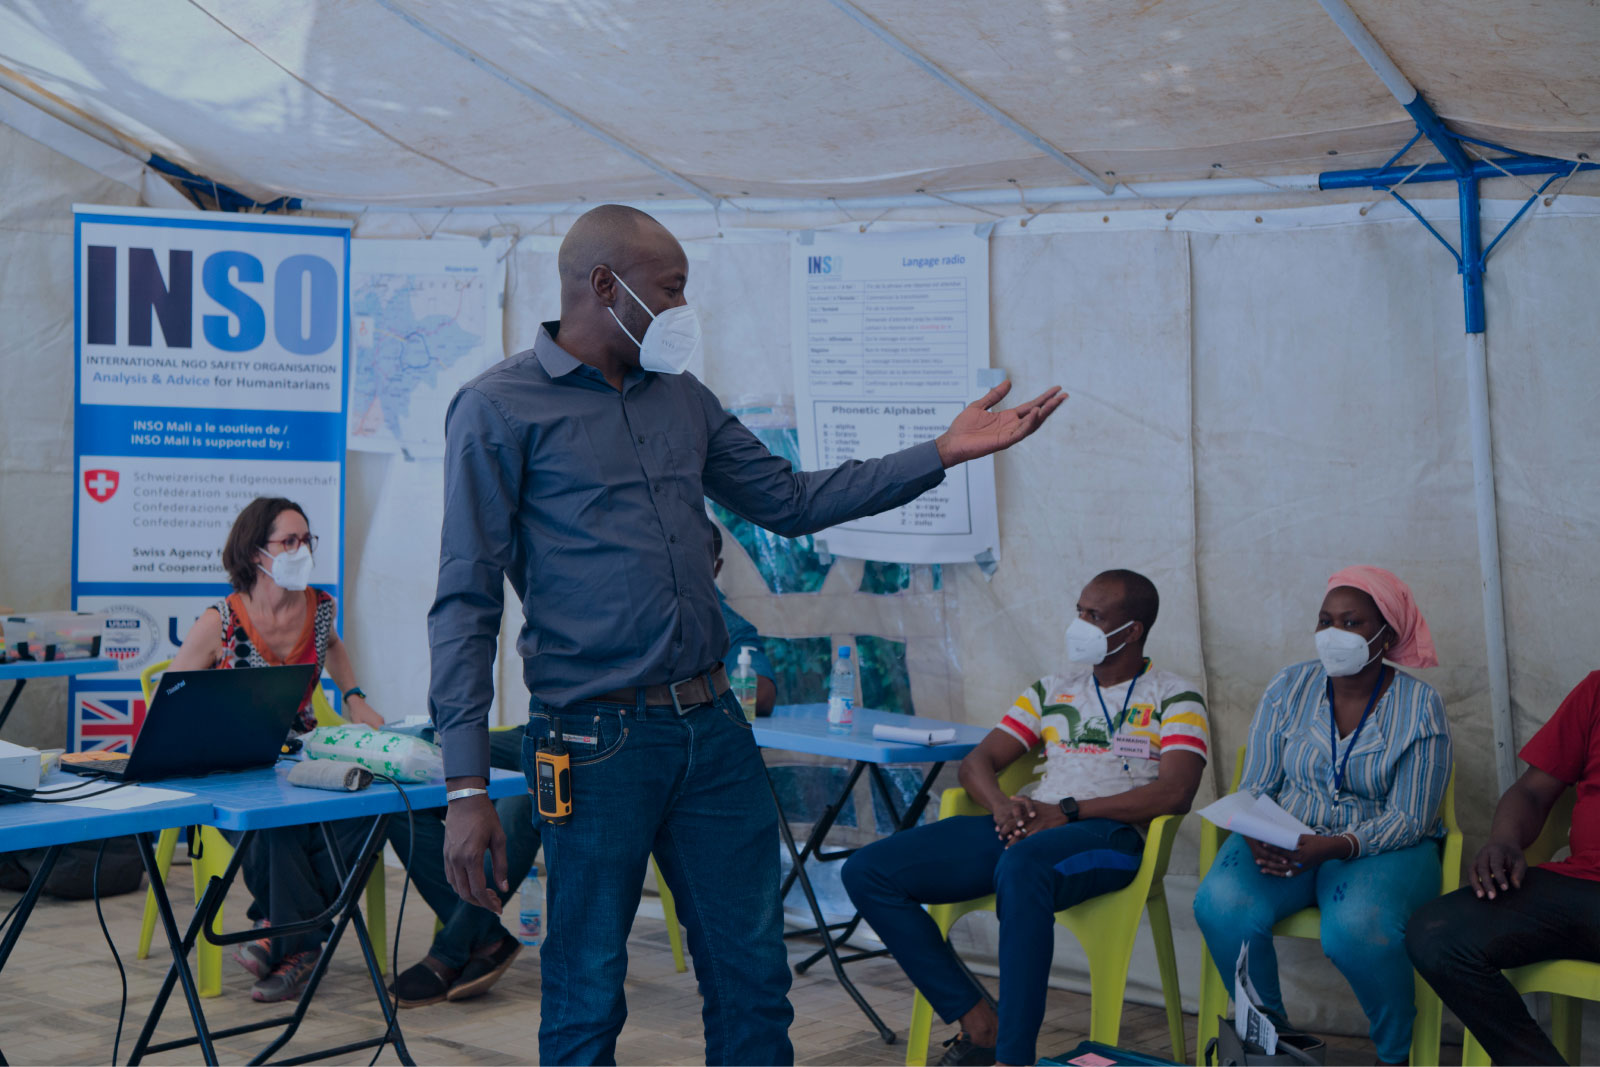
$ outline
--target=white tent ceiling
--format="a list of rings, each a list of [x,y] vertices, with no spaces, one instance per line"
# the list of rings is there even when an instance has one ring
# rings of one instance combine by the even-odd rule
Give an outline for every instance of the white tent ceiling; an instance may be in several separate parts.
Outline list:
[[[846,197],[1082,184],[1083,179],[881,40],[829,0],[319,0],[290,4],[235,0],[0,0],[0,86],[137,156],[154,152],[260,199],[286,195],[364,203],[424,206],[685,197],[694,185],[716,196]],[[1412,133],[1411,122],[1314,0],[987,0],[859,0],[862,14],[1047,142],[1112,181],[1290,173],[1379,165]],[[1591,0],[1358,0],[1355,11],[1453,129],[1531,153],[1600,158],[1600,8]]]

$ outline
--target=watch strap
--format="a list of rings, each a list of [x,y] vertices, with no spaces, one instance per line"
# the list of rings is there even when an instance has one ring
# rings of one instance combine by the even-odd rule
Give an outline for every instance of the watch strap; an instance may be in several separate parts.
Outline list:
[[[352,687],[343,693],[342,698],[342,702],[347,704],[350,699],[356,695],[365,699],[366,695],[360,687]]]
[[[1068,823],[1076,822],[1079,818],[1079,805],[1074,797],[1065,797],[1058,801],[1058,805]]]
[[[446,796],[447,802],[452,802],[459,799],[482,795],[487,795],[487,790],[483,788],[473,787],[468,787],[459,789],[447,791]]]

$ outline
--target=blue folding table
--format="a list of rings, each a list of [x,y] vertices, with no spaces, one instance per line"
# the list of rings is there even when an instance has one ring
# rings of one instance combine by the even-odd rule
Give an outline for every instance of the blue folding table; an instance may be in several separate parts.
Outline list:
[[[0,944],[0,973],[5,966],[65,845],[123,835],[135,835],[142,863],[149,876],[165,936],[173,949],[174,979],[181,981],[197,1037],[211,1064],[216,1062],[208,1040],[204,1040],[204,1023],[197,989],[184,957],[176,950],[181,943],[173,913],[156,865],[150,839],[154,833],[173,827],[209,822],[214,812],[211,805],[198,796],[118,811],[54,803],[25,802],[0,804],[0,852],[42,847],[47,850],[23,897],[18,901]],[[44,789],[83,784],[85,779],[57,773],[40,786]],[[0,1053],[0,1064],[7,1062]]]
[[[70,659],[44,661],[21,661],[0,663],[0,681],[9,680],[15,681],[12,689],[0,711],[0,729],[2,729],[28,680],[41,677],[58,677],[89,673],[109,672],[120,669],[121,665],[117,660],[110,658]]]
[[[822,850],[822,844],[864,772],[868,773],[893,821],[893,833],[915,826],[925,809],[933,783],[946,761],[963,759],[989,731],[980,727],[868,709],[856,709],[849,730],[836,729],[828,723],[826,704],[778,706],[770,718],[756,719],[753,730],[757,746],[850,760],[854,765],[841,791],[817,819],[803,847],[797,847],[770,772],[767,780],[778,808],[780,833],[794,863],[780,890],[780,900],[798,881],[816,923],[814,928],[789,932],[786,937],[819,937],[823,947],[794,967],[800,975],[826,955],[838,980],[887,1043],[893,1044],[895,1037],[845,974],[843,964],[884,955],[885,949],[863,950],[847,944],[862,919],[859,912],[846,922],[829,924],[823,915],[804,865],[808,857],[826,863],[849,857],[856,849]],[[935,730],[955,729],[956,739],[945,744],[927,745],[878,740],[871,735],[874,724]],[[902,812],[883,766],[931,764],[910,801]],[[851,954],[841,956],[838,949],[847,948]]]
[[[282,1025],[285,1029],[249,1062],[260,1065],[292,1039],[311,1002],[346,926],[353,926],[387,1026],[383,1035],[278,1061],[286,1065],[333,1057],[391,1041],[402,1064],[412,1064],[360,910],[360,896],[376,863],[380,862],[388,819],[405,811],[445,806],[445,785],[439,782],[403,786],[405,801],[395,787],[379,781],[359,792],[337,792],[293,786],[286,781],[290,763],[281,761],[277,768],[160,782],[165,787],[192,792],[207,806],[206,817],[192,821],[242,833],[224,875],[209,882],[187,930],[175,940],[174,960],[127,1063],[136,1065],[146,1055],[200,1044],[209,1064],[217,1062],[210,1050],[211,1041]],[[186,956],[200,935],[216,945],[236,944],[266,936],[284,936],[319,930],[330,920],[336,924],[292,1014],[212,1032],[194,1008],[198,1036],[154,1044],[150,1043],[175,983],[183,980],[188,997]],[[320,823],[342,887],[336,899],[322,914],[298,923],[226,934],[213,930],[213,919],[235,877],[250,839],[259,831]],[[326,823],[353,818],[374,819],[357,855],[345,862]],[[495,769],[487,785],[491,800],[525,791],[522,774]]]

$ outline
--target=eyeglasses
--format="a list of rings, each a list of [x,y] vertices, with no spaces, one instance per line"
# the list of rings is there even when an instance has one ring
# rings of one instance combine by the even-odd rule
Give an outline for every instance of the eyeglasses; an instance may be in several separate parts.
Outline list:
[[[310,551],[315,552],[319,539],[316,535],[310,534],[303,536],[296,534],[290,534],[281,538],[267,540],[266,545],[282,544],[287,552],[294,552],[304,543]]]

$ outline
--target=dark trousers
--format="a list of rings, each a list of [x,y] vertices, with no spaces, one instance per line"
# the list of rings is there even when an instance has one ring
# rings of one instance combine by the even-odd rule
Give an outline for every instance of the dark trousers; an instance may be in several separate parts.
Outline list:
[[[435,936],[428,954],[449,968],[461,969],[473,952],[494,946],[510,935],[496,914],[461,899],[449,884],[443,866],[444,809],[417,810],[410,821],[402,814],[392,817],[388,827],[388,840],[402,863],[408,863],[408,873],[415,887],[443,924]],[[533,864],[540,846],[540,835],[534,821],[532,797],[525,792],[494,802],[506,837],[508,892],[498,894],[504,904],[516,894]],[[489,733],[491,766],[520,772],[524,727]],[[492,871],[486,858],[487,885],[493,886]]]
[[[572,815],[565,824],[541,826],[546,865],[546,940],[541,946],[540,1061],[547,1064],[615,1064],[616,1039],[626,1019],[627,944],[649,859],[655,855],[686,930],[702,1002],[707,1064],[791,1064],[794,1052],[787,1035],[793,1014],[787,999],[790,982],[779,893],[778,818],[758,746],[732,693],[679,714],[671,707],[586,703],[550,710],[534,701],[523,763],[533,770],[535,739],[546,735],[557,709],[571,761]]]
[[[1037,832],[1007,849],[997,836],[992,816],[950,817],[883,838],[856,852],[844,865],[842,879],[853,903],[934,1009],[947,1022],[955,1022],[979,1003],[982,995],[922,904],[962,902],[995,893],[999,932],[1000,991],[998,1060],[1012,1064],[1036,1063],[1035,1044],[1045,1011],[1048,977],[1054,950],[1054,912],[1130,884],[1142,862],[1143,840],[1133,826],[1105,819],[1089,819]]]
[[[260,831],[254,835],[241,862],[241,874],[254,899],[248,913],[253,920],[268,919],[274,928],[311,918],[325,910],[336,899],[341,886],[320,823]],[[326,824],[347,870],[371,827],[372,819],[356,818]],[[271,940],[275,962],[295,953],[320,947],[332,930],[331,920],[323,929]],[[236,844],[239,834],[226,834]]]
[[[1405,936],[1407,950],[1416,968],[1446,1004],[1475,1035],[1496,1063],[1504,1064],[1562,1064],[1566,1062],[1529,1013],[1502,970],[1553,959],[1600,960],[1600,883],[1536,868],[1528,871],[1522,887],[1498,894],[1495,900],[1479,899],[1469,887],[1428,902],[1411,916]]]

